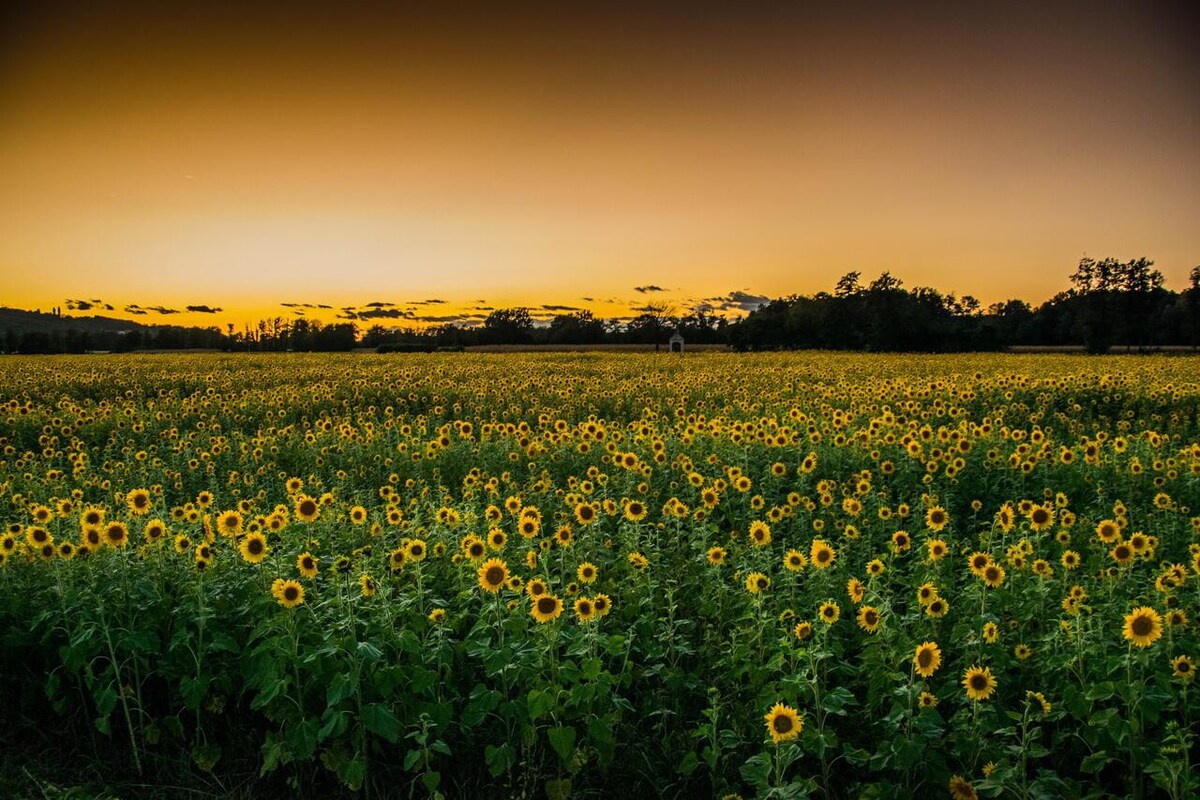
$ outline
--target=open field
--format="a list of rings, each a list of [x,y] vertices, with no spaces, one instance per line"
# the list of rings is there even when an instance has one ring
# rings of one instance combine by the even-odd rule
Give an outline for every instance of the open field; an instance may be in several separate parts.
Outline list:
[[[0,360],[0,750],[0,793],[37,796],[49,783],[129,796],[621,796],[1000,796],[1011,797],[1194,796],[1196,689],[1190,682],[1200,655],[1200,361],[1179,358],[1058,355],[902,356],[698,353],[683,359],[633,353],[447,355],[203,355],[16,357]]]

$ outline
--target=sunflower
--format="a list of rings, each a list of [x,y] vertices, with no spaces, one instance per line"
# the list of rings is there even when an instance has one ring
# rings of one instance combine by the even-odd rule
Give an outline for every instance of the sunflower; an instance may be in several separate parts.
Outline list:
[[[639,522],[647,516],[647,508],[641,501],[635,500],[630,500],[624,504],[624,515],[627,520],[631,522]]]
[[[279,604],[285,608],[293,608],[305,602],[305,588],[297,581],[277,578],[272,585],[272,593]]]
[[[855,578],[850,578],[847,583],[847,592],[852,602],[857,605],[863,601],[865,594],[865,587],[859,579]]]
[[[876,577],[886,572],[886,566],[882,560],[878,559],[873,559],[867,563],[866,568],[867,573],[872,577]]]
[[[365,508],[361,506],[355,506],[350,509],[349,516],[351,523],[355,525],[361,525],[365,523],[367,519],[367,512]]]
[[[104,543],[111,547],[124,547],[128,540],[128,530],[125,524],[119,521],[114,521],[107,524],[104,530]]]
[[[922,691],[919,696],[918,701],[919,708],[932,708],[936,707],[939,701],[937,696],[927,691]]]
[[[543,595],[548,593],[548,588],[546,583],[543,579],[535,577],[529,580],[525,586],[525,590],[527,594],[531,599],[535,599]]]
[[[818,615],[821,621],[828,625],[835,623],[840,618],[840,607],[832,601],[828,601],[821,604],[819,608]]]
[[[933,532],[939,532],[946,527],[949,521],[948,515],[945,509],[941,506],[935,505],[928,509],[925,517],[926,525]]]
[[[1035,505],[1031,509],[1027,516],[1028,516],[1030,530],[1038,532],[1048,529],[1054,522],[1056,516],[1052,507],[1040,505]]]
[[[579,581],[585,584],[591,584],[596,580],[598,573],[597,569],[593,563],[585,562],[578,567],[576,574]]]
[[[415,539],[407,542],[406,546],[406,553],[408,560],[418,562],[424,559],[427,553],[427,549],[425,540]]]
[[[949,610],[949,603],[943,598],[939,596],[930,601],[925,608],[926,615],[934,618],[940,618],[945,616]]]
[[[999,638],[999,629],[995,622],[988,621],[983,627],[982,632],[982,638],[988,643],[995,643]]]
[[[707,554],[707,560],[710,565],[719,565],[723,563],[727,556],[727,552],[724,548],[717,546],[709,547]]]
[[[296,562],[299,573],[304,577],[310,579],[314,578],[318,573],[318,560],[310,553],[306,551],[299,555]]]
[[[919,587],[917,591],[917,599],[920,605],[926,606],[939,596],[938,590],[935,584],[930,582],[926,582]]]
[[[1053,706],[1046,698],[1042,692],[1026,690],[1026,701],[1032,703],[1036,703],[1040,706],[1041,714],[1046,715],[1051,713]]]
[[[154,519],[147,522],[143,530],[143,534],[147,541],[152,542],[156,542],[168,533],[165,523],[159,519]]]
[[[1019,643],[1014,649],[1014,656],[1019,660],[1025,660],[1029,658],[1033,655],[1033,651],[1031,647],[1024,643]]]
[[[949,545],[942,539],[930,539],[926,543],[928,554],[928,561],[933,562],[938,561],[947,555],[949,551]]]
[[[305,496],[300,496],[296,501],[294,511],[297,519],[304,522],[310,522],[316,520],[320,513],[320,508],[318,503],[315,499]]]
[[[836,560],[836,553],[832,547],[825,541],[821,539],[814,539],[811,546],[810,553],[810,560],[812,565],[818,569],[824,569],[830,566]]]
[[[749,537],[753,545],[760,547],[768,545],[772,540],[772,535],[771,530],[767,523],[760,520],[756,520],[750,524],[749,531]]]
[[[974,552],[967,557],[969,569],[978,576],[981,576],[983,569],[987,567],[992,562],[992,558],[988,553],[982,552]]]
[[[126,503],[131,513],[137,516],[142,516],[149,512],[151,503],[150,495],[148,491],[144,489],[132,489],[126,496]]]
[[[536,519],[529,517],[524,517],[519,520],[518,530],[522,537],[527,538],[532,538],[537,536],[540,530],[540,522]]]
[[[997,683],[989,667],[980,667],[976,665],[966,669],[962,683],[970,700],[977,701],[983,701],[989,699],[994,693]]]
[[[57,548],[57,554],[60,559],[65,560],[69,560],[76,554],[76,547],[70,541],[64,541],[59,544]]]
[[[575,517],[581,525],[587,525],[593,523],[597,517],[597,510],[595,506],[590,503],[580,503],[575,507],[574,512]]]
[[[84,510],[80,518],[81,525],[85,527],[100,527],[104,521],[105,515],[105,510],[94,506],[90,506]]]
[[[487,550],[485,543],[475,535],[471,534],[463,538],[461,544],[461,548],[466,557],[472,561],[477,562],[483,559],[486,554]]]
[[[531,606],[531,615],[539,624],[549,622],[559,617],[563,609],[563,602],[557,597],[550,594],[542,594],[535,598]]]
[[[649,563],[648,559],[641,553],[635,550],[628,555],[628,561],[633,568],[640,570],[645,569]]]
[[[590,597],[579,597],[574,604],[574,610],[577,617],[580,622],[588,622],[593,620],[597,617],[594,605]]]
[[[238,511],[234,510],[225,511],[218,515],[217,520],[217,527],[222,535],[231,536],[235,536],[241,533],[243,522],[243,517]]]
[[[1194,678],[1196,667],[1194,660],[1190,657],[1186,655],[1179,655],[1171,661],[1174,676],[1185,683],[1190,683]]]
[[[746,576],[745,583],[746,590],[752,594],[757,594],[769,588],[770,584],[770,578],[762,573],[758,572],[751,572]]]
[[[1005,570],[999,564],[993,563],[989,563],[981,572],[980,577],[989,588],[999,588],[1003,583],[1006,576]]]
[[[502,559],[492,558],[481,565],[478,570],[478,584],[484,591],[495,594],[505,585],[509,576],[507,565]]]
[[[1130,543],[1122,542],[1119,541],[1110,552],[1110,557],[1119,565],[1125,566],[1133,562],[1135,552]]]
[[[953,775],[950,780],[948,786],[951,796],[953,800],[977,800],[978,794],[972,785],[969,780],[958,775]]]
[[[266,539],[262,533],[251,533],[242,538],[239,544],[239,551],[243,559],[250,563],[257,564],[262,562],[268,553],[269,549],[266,543]]]
[[[1095,529],[1096,536],[1105,544],[1115,542],[1120,535],[1120,527],[1116,521],[1110,519],[1100,520]]]
[[[907,551],[911,548],[911,538],[907,531],[900,530],[895,532],[892,536],[892,548],[893,552],[898,554]]]
[[[793,707],[777,702],[764,717],[769,734],[776,745],[797,738],[803,729],[803,719]]]
[[[877,609],[871,606],[865,606],[860,607],[857,617],[857,622],[860,627],[868,633],[873,633],[877,632],[881,624],[881,617]]]
[[[487,544],[490,549],[498,552],[503,550],[507,542],[507,536],[505,532],[498,528],[492,528],[488,533]]]
[[[916,647],[913,663],[915,672],[924,678],[929,678],[941,666],[941,650],[935,642],[924,642]]]
[[[800,641],[804,641],[812,635],[813,630],[811,621],[803,621],[796,624],[793,629],[794,636]]]
[[[1143,606],[1136,608],[1126,616],[1124,621],[1123,636],[1135,646],[1142,648],[1148,647],[1162,636],[1161,616],[1152,608]]]
[[[365,597],[373,597],[377,591],[377,586],[375,581],[369,574],[364,574],[360,576],[359,582],[361,595]]]
[[[787,570],[795,572],[802,571],[807,564],[807,559],[804,554],[797,550],[793,549],[787,552],[784,557],[784,565]]]
[[[26,538],[29,545],[35,548],[39,548],[47,544],[52,544],[54,540],[53,535],[49,533],[46,529],[38,526],[30,526],[26,531]]]
[[[389,555],[389,568],[393,573],[398,572],[402,569],[407,559],[407,550],[402,546],[391,551]]]

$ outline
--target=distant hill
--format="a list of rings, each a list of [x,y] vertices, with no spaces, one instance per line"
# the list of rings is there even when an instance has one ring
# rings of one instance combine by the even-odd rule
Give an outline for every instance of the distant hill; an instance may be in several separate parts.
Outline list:
[[[205,328],[170,325],[148,325],[134,321],[97,315],[76,316],[0,307],[0,352],[28,354],[149,351],[154,350],[227,349],[229,342],[216,326]]]
[[[47,333],[59,332],[64,333],[70,330],[91,333],[119,333],[137,330],[145,330],[151,327],[134,321],[96,315],[88,316],[78,316],[60,315],[0,306],[0,332],[12,330],[19,334],[28,332]]]

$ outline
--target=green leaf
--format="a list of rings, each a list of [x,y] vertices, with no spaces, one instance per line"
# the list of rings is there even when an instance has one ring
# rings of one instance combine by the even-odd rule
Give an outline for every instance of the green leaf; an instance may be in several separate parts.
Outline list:
[[[547,733],[551,746],[560,758],[564,765],[568,763],[573,752],[576,735],[576,730],[572,727],[561,726],[548,729]]]
[[[398,742],[400,736],[401,724],[387,707],[379,703],[373,703],[364,707],[362,714],[362,721],[368,730],[392,743]]]
[[[515,759],[515,752],[509,744],[505,744],[498,747],[488,744],[485,749],[485,760],[490,774],[496,777],[507,772],[511,767]]]
[[[529,691],[527,698],[528,708],[531,721],[535,721],[539,718],[552,712],[557,704],[555,697],[556,692],[548,690],[542,690],[534,689]]]
[[[434,771],[430,771],[423,774],[421,779],[424,786],[430,793],[434,793],[439,786],[441,777],[440,772]]]
[[[1099,751],[1084,758],[1080,764],[1080,771],[1087,773],[1097,773],[1111,760],[1105,751]]]

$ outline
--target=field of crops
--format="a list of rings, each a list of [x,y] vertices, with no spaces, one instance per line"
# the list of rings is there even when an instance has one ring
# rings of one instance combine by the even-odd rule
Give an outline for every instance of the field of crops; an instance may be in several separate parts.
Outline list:
[[[1200,640],[1200,362],[1185,357],[545,354],[373,356],[208,355],[7,358],[0,362],[0,736],[0,789],[16,792],[51,783],[110,788],[124,796],[406,796],[637,797],[650,796],[1007,797],[1196,796],[1196,671]]]

